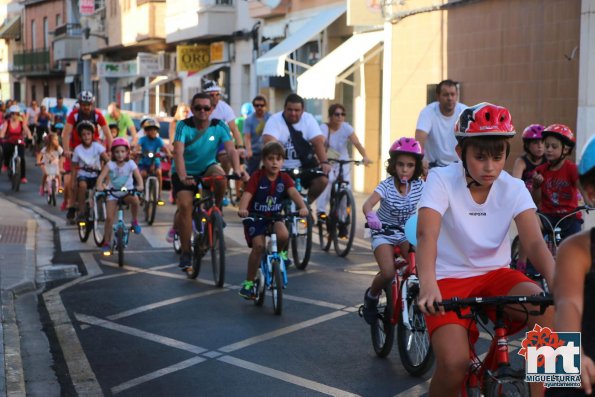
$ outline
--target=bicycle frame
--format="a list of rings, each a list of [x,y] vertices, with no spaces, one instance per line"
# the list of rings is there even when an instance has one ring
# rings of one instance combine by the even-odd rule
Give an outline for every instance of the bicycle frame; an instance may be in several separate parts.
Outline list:
[[[227,175],[215,175],[213,176],[200,177],[197,182],[198,193],[196,193],[193,202],[194,211],[198,210],[205,214],[206,214],[207,232],[209,248],[213,248],[213,226],[210,220],[214,211],[223,216],[222,212],[214,203],[215,186],[214,181],[219,180],[227,179]],[[208,183],[209,187],[207,193],[203,193],[203,182]],[[204,224],[203,226],[203,233],[204,231]],[[205,221],[203,218],[203,224]]]
[[[548,243],[548,247],[553,256],[556,255],[558,246],[562,240],[561,233],[562,231],[561,226],[564,220],[568,219],[573,216],[582,211],[586,211],[587,215],[591,210],[595,210],[595,208],[587,205],[582,205],[584,206],[579,206],[572,211],[568,213],[564,214],[559,214],[563,216],[553,225],[545,215],[537,211],[539,218],[542,223],[544,227],[544,237],[547,237],[546,242]]]
[[[412,246],[407,259],[408,263],[405,267],[397,267],[397,258],[402,257],[399,246],[395,246],[395,275],[392,282],[393,296],[393,300],[392,304],[395,309],[392,316],[391,321],[392,324],[397,324],[399,320],[399,316],[403,311],[403,319],[408,319],[404,323],[410,331],[414,328],[409,322],[409,318],[408,308],[406,304],[409,288],[408,284],[410,280],[414,283],[420,284],[416,274],[415,253]]]
[[[17,172],[16,167],[16,159],[20,157],[18,153],[18,147],[24,145],[24,141],[19,139],[16,144],[13,144],[14,148],[12,158],[11,156],[10,169],[11,175],[13,175]],[[23,161],[22,157],[20,161]]]

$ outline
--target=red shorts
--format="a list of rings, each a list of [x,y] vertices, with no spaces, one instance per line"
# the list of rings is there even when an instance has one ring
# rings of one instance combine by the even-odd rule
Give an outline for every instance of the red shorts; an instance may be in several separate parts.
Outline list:
[[[71,172],[71,159],[67,157],[64,158],[63,166],[64,172],[69,173]]]
[[[461,278],[450,278],[438,280],[438,285],[440,289],[443,301],[454,297],[464,298],[473,297],[503,296],[507,295],[512,288],[521,283],[528,282],[535,283],[522,273],[516,270],[508,268],[503,268],[478,276],[460,279]],[[431,337],[432,333],[438,328],[444,325],[451,324],[458,324],[468,330],[471,343],[473,344],[477,341],[479,334],[475,322],[471,319],[460,319],[455,312],[449,311],[442,315],[425,315],[427,328]],[[525,324],[507,320],[508,330],[507,334],[513,334],[521,330]],[[490,319],[494,321],[494,313],[488,312]],[[468,308],[464,310],[461,310],[462,314],[470,313]]]

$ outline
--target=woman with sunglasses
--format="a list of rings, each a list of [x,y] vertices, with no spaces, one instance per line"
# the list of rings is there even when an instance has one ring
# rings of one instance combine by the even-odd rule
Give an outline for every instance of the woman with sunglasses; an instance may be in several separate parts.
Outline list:
[[[18,105],[11,105],[7,112],[8,117],[0,128],[0,140],[3,140],[4,163],[2,167],[3,172],[7,170],[9,162],[13,156],[14,150],[18,150],[18,154],[21,159],[21,183],[27,183],[26,174],[26,169],[24,151],[24,139],[32,139],[32,135],[30,130],[21,116],[21,111]]]
[[[321,130],[325,139],[325,144],[328,159],[335,159],[346,160],[350,159],[348,148],[349,143],[353,144],[361,155],[366,166],[371,163],[366,153],[365,149],[360,142],[351,125],[345,121],[346,114],[345,107],[341,104],[336,103],[331,105],[328,110],[328,122],[321,125]],[[332,164],[332,169],[329,175],[329,182],[325,189],[316,201],[318,215],[318,219],[325,213],[329,203],[331,188],[339,173],[340,164]],[[351,170],[352,164],[345,164],[343,167],[343,175],[345,180],[350,182]]]

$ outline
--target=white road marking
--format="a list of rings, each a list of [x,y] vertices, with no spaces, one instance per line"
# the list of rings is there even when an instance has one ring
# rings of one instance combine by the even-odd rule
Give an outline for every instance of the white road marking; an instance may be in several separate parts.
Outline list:
[[[227,291],[224,289],[218,289],[214,290],[210,290],[198,293],[191,294],[169,299],[142,306],[122,312],[112,315],[111,315],[106,318],[113,321],[155,309],[177,303],[205,296],[221,293]]]
[[[99,265],[95,259],[92,253],[81,253],[80,256],[83,262],[89,276],[93,277],[101,275],[103,273]]]
[[[111,391],[113,394],[117,394],[121,392],[146,382],[154,380],[161,377],[190,367],[200,363],[206,361],[206,359],[199,357],[194,357],[189,359],[170,366],[128,381],[121,384],[112,388]]]
[[[169,248],[173,253],[172,243],[168,243],[165,238],[172,224],[165,226],[158,226],[154,223],[151,227],[147,227],[143,228],[142,235],[153,248]]]
[[[199,354],[207,351],[207,349],[180,341],[167,337],[148,332],[135,328],[119,324],[106,320],[101,319],[96,317],[78,313],[75,313],[75,317],[78,321],[123,333],[137,337],[157,343],[182,350],[188,351],[192,353]]]
[[[90,246],[91,242],[86,243],[82,243],[79,238],[77,229],[71,229],[59,228],[59,234],[61,251],[86,251],[97,250],[95,244],[91,245]]]
[[[328,302],[301,297],[296,296],[283,293],[283,298],[289,300],[299,302],[306,303],[318,306],[325,307],[337,310],[342,310],[346,308],[346,305],[337,304]]]
[[[151,268],[147,269],[132,266],[124,265],[121,269],[132,271],[139,273],[144,273],[164,277],[178,279],[187,279],[186,275],[180,274],[174,274],[174,273],[151,270]],[[101,264],[112,267],[116,268],[120,268],[117,263],[109,262],[111,261],[101,260]]]
[[[270,332],[253,337],[216,349],[217,350],[225,353],[229,353],[246,347],[252,345],[284,335],[331,320],[348,314],[348,312],[340,311],[336,311],[308,320],[283,328],[278,329]]]
[[[254,363],[229,356],[223,356],[217,360],[264,375],[277,379],[302,387],[321,393],[333,396],[357,396],[357,394],[352,393],[313,381],[274,369],[262,366]]]
[[[416,397],[428,392],[431,379],[429,379],[421,383],[420,383],[400,392],[393,397]]]

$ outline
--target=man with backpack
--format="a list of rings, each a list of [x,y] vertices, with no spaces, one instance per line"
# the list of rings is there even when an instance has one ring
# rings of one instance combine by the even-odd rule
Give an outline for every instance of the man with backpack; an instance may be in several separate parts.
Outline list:
[[[311,114],[304,111],[304,99],[296,94],[291,94],[286,98],[283,111],[272,115],[265,124],[263,135],[263,144],[277,140],[283,145],[286,151],[286,160],[284,166],[287,169],[303,168],[300,180],[302,186],[308,189],[308,199],[311,204],[324,190],[328,183],[328,175],[331,169],[324,144],[325,140],[319,125]]]
[[[101,142],[102,140],[100,136],[99,127],[103,133],[103,142],[108,149],[111,146],[112,138],[108,125],[104,117],[100,111],[94,108],[94,95],[89,91],[82,91],[78,96],[78,101],[79,107],[74,109],[68,116],[66,122],[62,135],[63,152],[65,157],[64,166],[64,171],[69,174],[71,170],[71,159],[73,151],[81,142],[80,136],[73,132],[81,121],[85,120],[89,121],[95,125],[94,140]],[[67,203],[68,208],[67,217],[68,221],[73,221],[76,213],[76,208],[73,201]],[[65,189],[68,189],[70,198],[76,197],[74,189],[73,181],[69,180],[67,185],[65,182]]]

